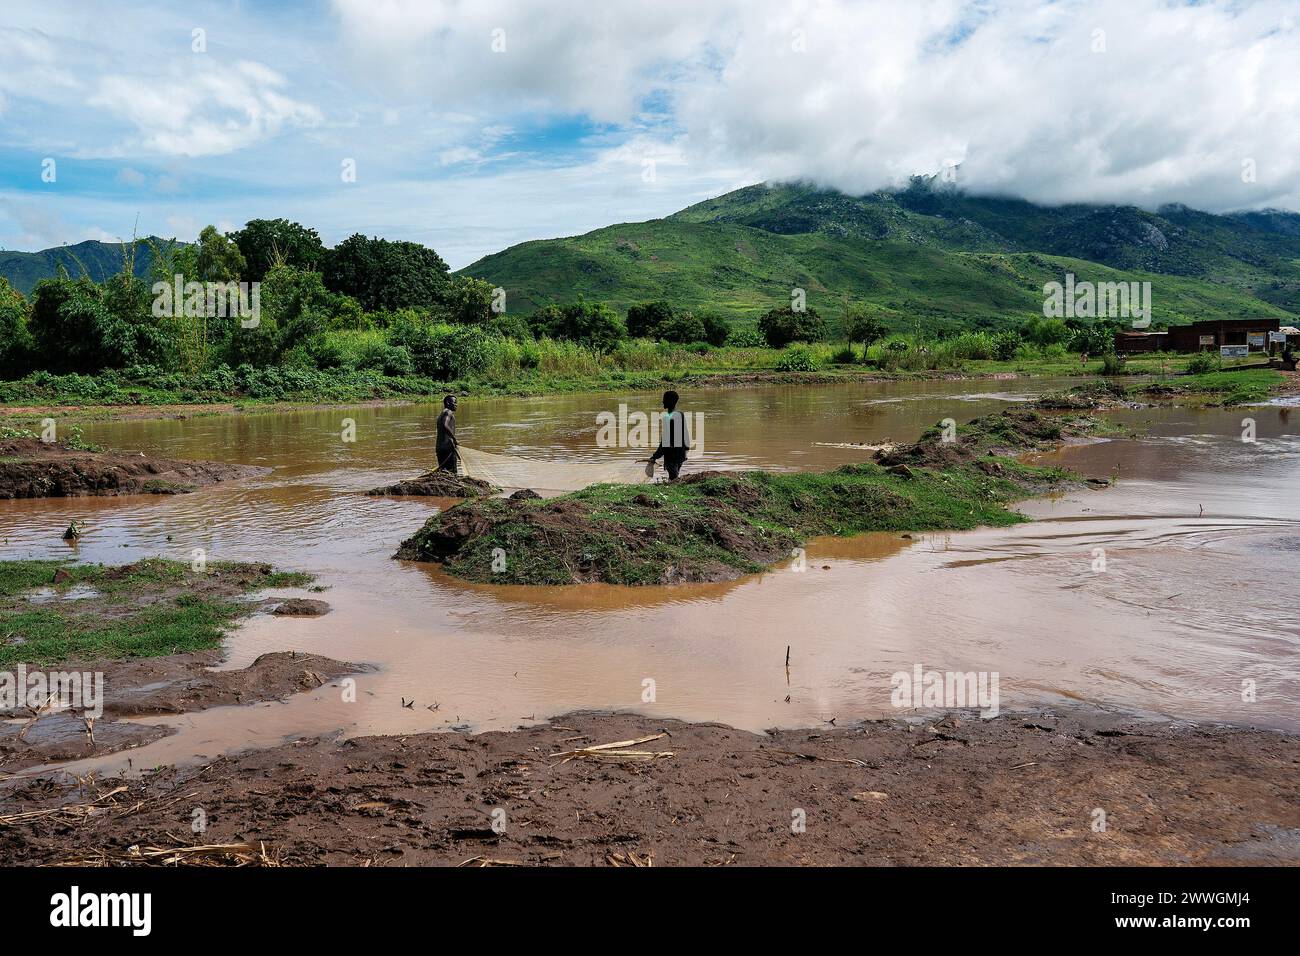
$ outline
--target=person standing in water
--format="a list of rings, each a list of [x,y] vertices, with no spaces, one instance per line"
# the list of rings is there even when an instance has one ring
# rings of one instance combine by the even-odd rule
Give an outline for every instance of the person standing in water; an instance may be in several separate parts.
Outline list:
[[[687,451],[691,444],[684,414],[676,409],[679,399],[678,393],[671,390],[664,393],[663,398],[664,413],[662,417],[659,447],[649,460],[650,464],[662,457],[670,480],[675,480],[687,456]]]
[[[437,420],[436,451],[439,469],[456,474],[458,461],[458,442],[456,436],[455,412],[457,407],[457,398],[453,395],[446,395],[443,401],[443,408]]]

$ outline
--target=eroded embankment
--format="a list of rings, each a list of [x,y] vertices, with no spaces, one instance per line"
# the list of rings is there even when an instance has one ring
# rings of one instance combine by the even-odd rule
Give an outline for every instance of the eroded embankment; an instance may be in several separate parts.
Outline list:
[[[0,499],[63,497],[139,494],[174,494],[190,492],[200,487],[231,479],[268,473],[267,468],[207,461],[192,461],[148,457],[141,453],[126,453],[78,449],[62,443],[44,442],[34,438],[15,438],[0,442]]]
[[[727,580],[758,571],[790,556],[792,550],[809,537],[881,531],[963,530],[983,525],[1007,525],[1023,519],[1007,505],[1060,485],[1069,478],[1063,472],[1026,467],[1014,457],[1098,432],[1103,422],[1087,414],[1045,414],[1035,406],[1018,406],[956,428],[955,434],[933,427],[915,443],[880,452],[872,462],[844,466],[827,473],[701,472],[664,485],[600,485],[550,500],[481,499],[463,502],[433,517],[399,548],[396,558],[443,563],[452,575],[480,582],[558,585],[586,582],[657,584]]]

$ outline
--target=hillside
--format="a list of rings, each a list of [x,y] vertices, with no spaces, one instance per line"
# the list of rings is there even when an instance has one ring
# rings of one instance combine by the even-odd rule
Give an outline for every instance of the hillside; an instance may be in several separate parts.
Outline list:
[[[99,283],[123,269],[123,244],[89,240],[70,246],[63,246],[34,252],[0,251],[0,275],[9,280],[11,284],[26,296],[40,279],[57,276],[60,263],[74,279],[85,274]],[[137,276],[147,276],[152,262],[152,251],[147,243],[167,241],[155,239],[142,240],[138,242],[134,271]]]
[[[1040,207],[1021,200],[975,197],[919,181],[906,190],[853,197],[801,185],[751,186],[690,207],[665,219],[606,227],[581,236],[524,243],[479,260],[461,272],[504,286],[513,308],[526,312],[550,301],[568,301],[579,293],[620,308],[659,297],[687,307],[714,307],[749,316],[788,301],[792,286],[807,289],[810,304],[833,316],[851,301],[870,302],[893,316],[894,325],[993,325],[1041,314],[1042,284],[1071,271],[1082,281],[1151,281],[1154,320],[1178,323],[1219,316],[1272,315],[1287,317],[1300,313],[1300,214],[1270,211],[1221,217],[1175,206],[1152,213],[1129,207]]]

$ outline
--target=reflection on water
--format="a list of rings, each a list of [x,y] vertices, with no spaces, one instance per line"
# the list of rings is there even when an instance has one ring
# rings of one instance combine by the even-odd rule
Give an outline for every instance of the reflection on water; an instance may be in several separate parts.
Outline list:
[[[1042,457],[1088,475],[1117,477],[1115,488],[1081,490],[1022,506],[1039,520],[1008,529],[917,536],[879,535],[814,541],[803,573],[788,567],[728,584],[632,589],[594,585],[546,589],[465,585],[428,566],[390,560],[396,545],[437,509],[431,500],[367,498],[359,491],[417,473],[431,464],[434,405],[91,424],[86,437],[110,447],[272,466],[272,474],[179,497],[0,502],[0,544],[6,557],[67,555],[115,563],[155,554],[188,560],[191,548],[204,547],[212,559],[257,559],[317,573],[334,611],[321,619],[252,618],[230,638],[228,667],[243,667],[263,652],[290,648],[378,665],[378,672],[358,677],[359,702],[345,704],[331,687],[270,704],[157,719],[181,732],[130,754],[136,768],[314,732],[393,733],[452,727],[507,728],[575,708],[615,708],[757,728],[888,715],[891,673],[913,667],[1000,672],[1003,709],[1072,698],[1138,711],[1300,729],[1295,583],[1300,567],[1300,446],[1286,408],[1125,411],[1114,417],[1145,436],[1074,447]],[[735,389],[686,394],[683,407],[706,412],[708,457],[687,467],[827,468],[870,455],[842,444],[908,440],[944,416],[967,420],[1025,396],[1004,383],[930,382]],[[656,395],[583,395],[529,399],[464,400],[460,417],[465,442],[489,451],[556,460],[600,461],[621,451],[595,447],[595,414],[624,402],[653,411]],[[58,538],[73,517],[89,529],[75,551]],[[1256,418],[1257,442],[1241,442],[1242,417]],[[357,422],[356,444],[339,440],[344,416]],[[1256,701],[1242,702],[1243,681],[1254,681]],[[653,681],[654,701],[642,699],[647,680]]]

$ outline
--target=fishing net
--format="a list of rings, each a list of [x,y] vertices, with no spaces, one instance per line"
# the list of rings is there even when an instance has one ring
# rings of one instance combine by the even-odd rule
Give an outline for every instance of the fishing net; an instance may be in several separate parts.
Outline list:
[[[459,474],[487,481],[503,489],[529,488],[538,491],[564,492],[578,490],[597,483],[633,484],[651,482],[644,459],[639,462],[634,459],[638,453],[648,457],[648,452],[623,450],[606,462],[578,462],[538,460],[515,456],[493,454],[461,445]]]

